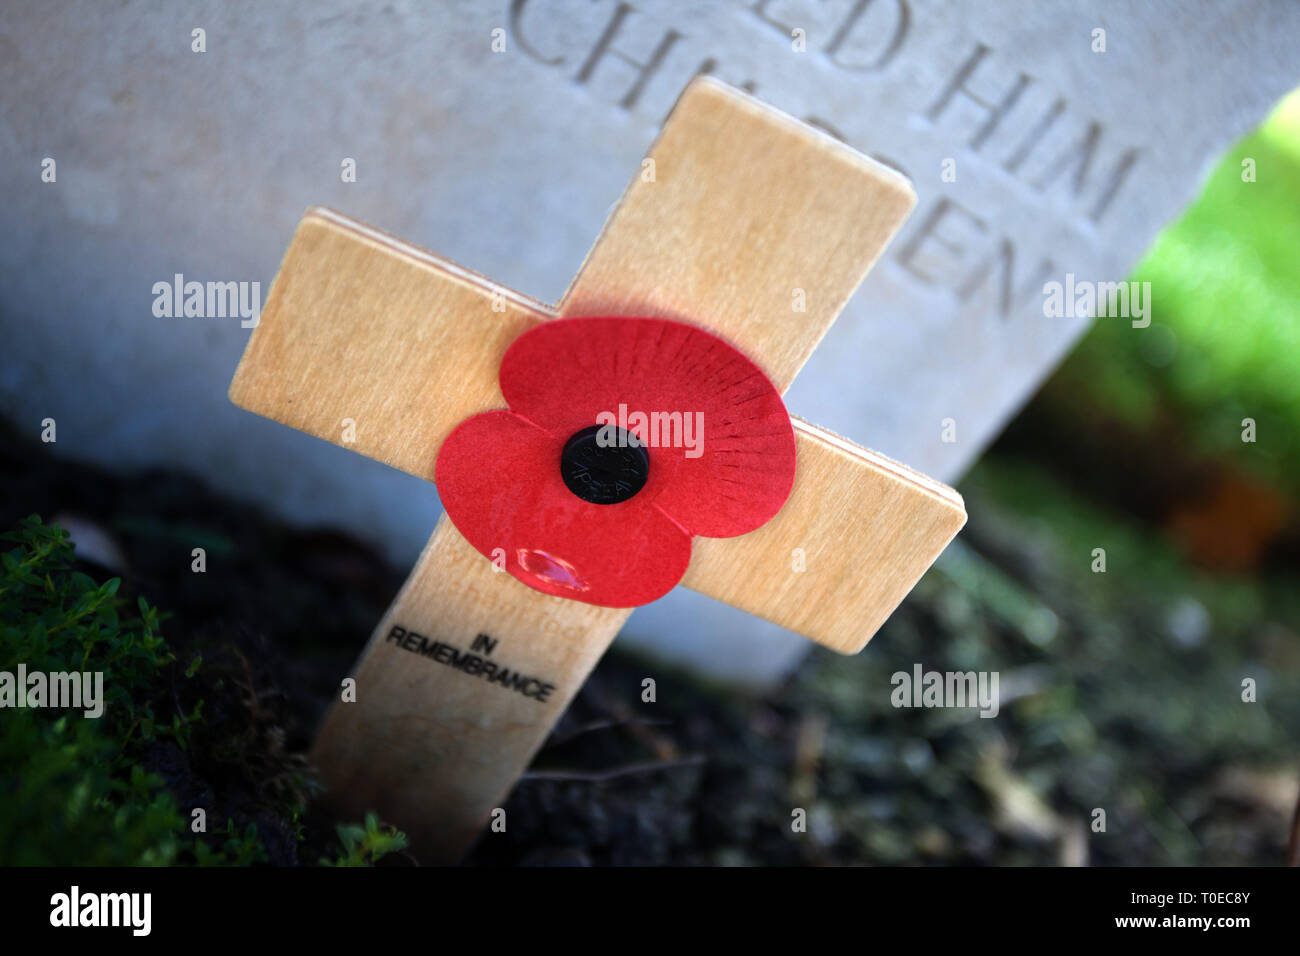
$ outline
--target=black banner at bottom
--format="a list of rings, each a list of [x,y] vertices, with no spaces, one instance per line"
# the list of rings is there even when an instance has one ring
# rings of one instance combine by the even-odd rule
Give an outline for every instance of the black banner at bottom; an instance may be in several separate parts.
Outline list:
[[[661,932],[707,933],[725,926],[729,938],[851,920],[854,934],[868,943],[877,932],[919,932],[918,943],[1004,941],[1023,932],[1071,941],[1099,936],[1186,939],[1196,936],[1226,943],[1256,931],[1287,932],[1294,924],[1298,890],[1297,871],[1288,869],[7,869],[0,907],[7,943],[37,936],[77,936],[77,941],[163,939],[169,943],[245,944],[270,937],[299,943],[373,942],[393,934],[423,933],[434,944],[429,929],[453,933],[459,926],[505,939],[529,926],[548,935],[580,933],[588,941],[616,938],[639,927],[658,938]],[[620,936],[589,936],[605,925]]]

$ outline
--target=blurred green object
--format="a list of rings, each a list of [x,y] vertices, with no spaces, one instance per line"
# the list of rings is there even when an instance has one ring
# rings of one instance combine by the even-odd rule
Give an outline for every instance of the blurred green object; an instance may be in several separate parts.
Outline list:
[[[1152,322],[1148,329],[1133,328],[1128,321],[1099,318],[1053,382],[1076,397],[1085,396],[1101,413],[1140,429],[1150,428],[1163,418],[1176,418],[1197,451],[1215,457],[1232,457],[1259,477],[1300,497],[1300,269],[1300,93],[1299,89],[1286,98],[1260,128],[1239,142],[1214,168],[1200,197],[1159,237],[1131,278],[1151,283]],[[1253,444],[1242,443],[1243,420],[1255,420],[1257,441]]]

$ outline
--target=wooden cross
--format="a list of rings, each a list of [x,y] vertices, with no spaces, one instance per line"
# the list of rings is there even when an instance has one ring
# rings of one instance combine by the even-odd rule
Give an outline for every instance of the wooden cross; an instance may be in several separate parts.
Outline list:
[[[335,212],[313,207],[299,225],[229,391],[237,405],[432,481],[441,442],[459,422],[505,405],[496,374],[507,347],[533,325],[559,317],[616,315],[686,319],[727,340],[759,365],[781,392],[787,388],[908,213],[916,198],[906,179],[843,144],[715,80],[697,77],[681,96],[638,176],[633,180],[559,305],[552,308]],[[406,830],[422,860],[451,862],[460,857],[504,799],[630,613],[543,594],[499,571],[443,517],[352,674],[357,699],[335,702],[318,732],[313,754],[335,811],[355,818],[372,809]],[[725,539],[695,538],[684,585],[849,654],[860,650],[966,521],[958,493],[869,450],[795,418],[797,470],[792,493],[777,516],[752,533]],[[438,643],[462,653],[471,649],[536,680],[531,693],[510,692],[410,649]]]

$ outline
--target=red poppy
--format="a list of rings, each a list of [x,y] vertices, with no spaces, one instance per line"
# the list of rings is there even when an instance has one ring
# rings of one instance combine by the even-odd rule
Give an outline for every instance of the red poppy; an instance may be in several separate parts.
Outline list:
[[[509,409],[484,413],[464,421],[446,438],[437,458],[435,479],[448,517],[476,549],[537,590],[602,606],[634,607],[657,599],[678,583],[690,561],[692,536],[731,537],[757,529],[779,511],[791,491],[795,467],[794,431],[779,392],[755,364],[721,338],[692,325],[664,319],[596,317],[548,320],[521,335],[505,352],[498,378]]]

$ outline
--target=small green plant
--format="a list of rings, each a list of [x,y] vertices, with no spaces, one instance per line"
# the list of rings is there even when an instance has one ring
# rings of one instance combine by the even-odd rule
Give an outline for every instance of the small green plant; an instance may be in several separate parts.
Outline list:
[[[333,861],[321,857],[320,864],[327,866],[368,866],[387,854],[400,851],[406,848],[407,840],[404,834],[392,827],[381,825],[375,813],[368,813],[363,825],[341,824],[337,829],[339,838],[343,845],[343,852]]]
[[[162,777],[145,769],[150,751],[173,744],[190,758],[211,764],[238,765],[253,774],[268,794],[263,808],[285,819],[297,843],[303,843],[307,793],[299,758],[267,747],[261,738],[232,739],[228,727],[208,728],[198,687],[219,691],[228,681],[222,674],[201,682],[202,655],[194,649],[183,665],[158,631],[164,616],[140,597],[133,606],[120,595],[117,577],[101,583],[73,569],[74,549],[65,531],[32,515],[14,531],[0,535],[0,671],[14,675],[21,663],[28,672],[100,672],[103,676],[103,717],[89,719],[79,710],[27,707],[7,709],[0,716],[0,865],[247,865],[267,862],[268,856],[255,824],[217,821],[212,832],[195,834]],[[405,836],[369,817],[364,824],[338,827],[344,850],[337,865],[366,865],[406,845]]]
[[[159,633],[160,613],[141,597],[133,609],[118,594],[120,578],[100,583],[73,569],[73,549],[65,531],[32,515],[15,531],[0,536],[9,549],[0,554],[0,670],[13,674],[22,663],[28,672],[97,672],[103,675],[103,716],[94,720],[77,711],[21,707],[7,712],[0,724],[0,860],[8,865],[64,864],[117,865],[181,863],[200,852],[181,813],[158,775],[144,771],[139,761],[146,746],[166,738],[187,749],[192,727],[202,720],[202,701],[188,713],[160,709],[165,675],[176,659]],[[228,841],[199,862],[242,862],[250,851]]]
[[[195,850],[196,862],[200,865],[247,865],[266,862],[267,857],[257,833],[256,825],[250,823],[242,832],[237,831],[233,820],[228,820],[225,828],[214,835],[221,840],[213,850],[204,839],[195,840]]]

